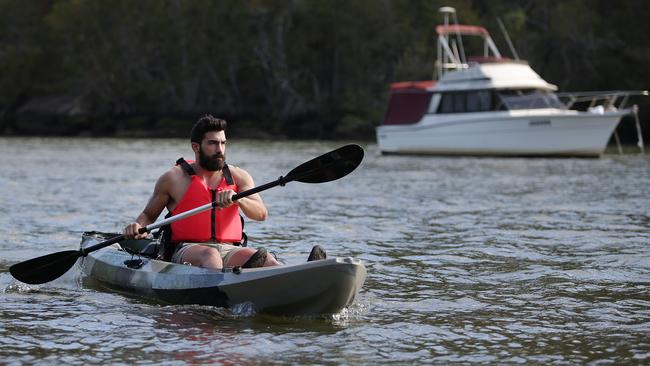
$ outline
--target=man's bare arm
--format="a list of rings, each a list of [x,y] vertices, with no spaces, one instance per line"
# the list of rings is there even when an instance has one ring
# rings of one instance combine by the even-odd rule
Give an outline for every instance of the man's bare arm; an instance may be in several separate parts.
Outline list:
[[[138,216],[135,221],[124,228],[123,233],[127,238],[135,238],[137,239],[144,238],[147,234],[139,234],[138,230],[142,227],[146,226],[154,222],[168,204],[171,198],[170,191],[172,173],[171,171],[162,175],[158,180],[154,188],[154,191],[148,202],[143,210]]]
[[[267,209],[260,195],[258,194],[254,194],[240,199],[235,202],[240,207],[242,211],[248,218],[259,221],[264,221],[268,215]],[[239,168],[235,168],[236,173],[236,177],[235,177],[238,188],[238,192],[242,192],[251,189],[255,187],[254,182],[249,173],[244,170]]]

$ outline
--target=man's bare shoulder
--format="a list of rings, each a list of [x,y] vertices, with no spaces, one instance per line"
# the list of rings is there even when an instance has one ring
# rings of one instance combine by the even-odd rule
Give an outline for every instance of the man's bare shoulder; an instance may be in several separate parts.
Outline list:
[[[170,185],[172,186],[187,180],[187,176],[183,170],[178,166],[174,166],[160,176],[158,180],[158,184],[166,185]]]
[[[250,174],[245,170],[244,169],[234,165],[228,164],[228,167],[235,181],[240,185],[244,183],[252,184],[252,178]]]

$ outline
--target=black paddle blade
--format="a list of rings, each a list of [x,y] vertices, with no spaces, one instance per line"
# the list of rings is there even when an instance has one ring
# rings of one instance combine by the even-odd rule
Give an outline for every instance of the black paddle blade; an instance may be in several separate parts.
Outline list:
[[[41,284],[52,281],[66,273],[75,263],[81,255],[80,251],[76,250],[70,250],[50,254],[18,263],[10,267],[10,272],[13,277],[22,282],[29,284]]]
[[[364,156],[364,150],[359,145],[353,144],[349,144],[320,156],[302,164],[289,172],[285,178],[289,181],[293,180],[305,183],[322,183],[336,180],[345,176],[354,171],[361,162]]]

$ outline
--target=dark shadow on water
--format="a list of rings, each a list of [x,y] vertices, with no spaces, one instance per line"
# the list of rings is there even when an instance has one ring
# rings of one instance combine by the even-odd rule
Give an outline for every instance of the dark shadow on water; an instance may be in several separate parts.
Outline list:
[[[237,331],[250,330],[260,330],[277,332],[281,333],[307,331],[334,332],[340,329],[337,314],[328,314],[316,316],[285,316],[261,313],[257,313],[251,304],[238,304],[231,308],[223,308],[201,305],[180,305],[170,304],[147,297],[142,296],[120,289],[106,286],[89,277],[83,277],[82,282],[84,288],[105,292],[114,293],[124,297],[130,302],[146,307],[150,307],[154,313],[160,311],[172,315],[173,322],[186,322],[188,326],[203,325],[205,329],[210,329],[216,324],[222,325],[227,324],[233,326]],[[170,324],[167,320],[162,324]]]

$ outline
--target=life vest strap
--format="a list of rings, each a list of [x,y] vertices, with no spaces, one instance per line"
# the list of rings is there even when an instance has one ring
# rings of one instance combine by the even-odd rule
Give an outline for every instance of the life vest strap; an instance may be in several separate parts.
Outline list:
[[[224,166],[222,170],[223,174],[223,176],[225,179],[227,184],[230,185],[234,185],[234,181],[231,173],[227,164],[224,164]]]
[[[196,175],[196,173],[192,166],[182,157],[176,161],[176,165],[180,165],[184,172],[190,176]]]

